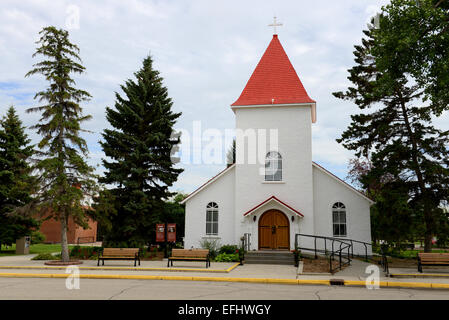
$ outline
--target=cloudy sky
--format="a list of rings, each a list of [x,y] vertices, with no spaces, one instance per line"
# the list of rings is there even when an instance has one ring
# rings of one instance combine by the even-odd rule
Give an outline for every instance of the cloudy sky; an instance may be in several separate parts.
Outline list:
[[[1,0],[0,5],[0,114],[4,115],[9,105],[14,105],[26,127],[34,124],[39,119],[39,114],[25,114],[25,109],[34,105],[33,95],[47,85],[40,76],[23,78],[37,60],[32,58],[39,32],[44,26],[52,25],[70,30],[70,40],[81,48],[80,54],[87,72],[75,78],[79,88],[87,89],[94,98],[84,105],[85,112],[94,118],[84,126],[95,133],[85,136],[89,145],[91,164],[100,164],[103,154],[99,144],[102,130],[108,126],[105,116],[105,107],[114,105],[115,92],[120,92],[120,86],[140,68],[143,58],[151,54],[173,100],[175,111],[183,112],[176,127],[191,130],[194,121],[201,121],[202,129],[215,128],[222,131],[234,128],[235,124],[230,105],[237,99],[271,39],[274,31],[268,26],[276,15],[283,26],[278,29],[279,38],[310,97],[317,101],[318,121],[313,126],[313,159],[342,178],[346,177],[348,159],[353,155],[334,141],[349,124],[350,115],[358,111],[354,104],[338,100],[330,93],[344,89],[349,85],[347,69],[353,65],[353,46],[359,43],[368,20],[386,1],[372,0],[258,1],[210,0],[172,1],[126,0],[65,1],[43,0]],[[181,165],[185,170],[173,189],[189,193],[223,168],[225,163],[218,165]],[[28,133],[35,143],[39,139],[31,129]]]

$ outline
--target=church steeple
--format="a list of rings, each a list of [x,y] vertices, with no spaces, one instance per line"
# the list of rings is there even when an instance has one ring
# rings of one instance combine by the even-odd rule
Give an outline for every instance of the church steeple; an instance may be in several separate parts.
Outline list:
[[[312,104],[315,110],[315,101],[309,97],[279,40],[277,34],[274,34],[270,43],[246,85],[239,98],[231,105],[232,107],[241,106],[269,105],[290,104]]]

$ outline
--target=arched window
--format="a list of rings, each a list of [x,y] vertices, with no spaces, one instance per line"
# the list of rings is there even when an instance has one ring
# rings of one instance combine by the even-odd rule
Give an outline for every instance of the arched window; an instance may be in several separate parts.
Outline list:
[[[344,204],[340,202],[338,202],[333,205],[332,209],[333,227],[333,235],[338,237],[347,236],[346,215],[346,209]]]
[[[207,206],[206,213],[206,235],[218,235],[218,207],[217,203],[213,202],[209,202]]]
[[[277,152],[273,151],[267,153],[266,157],[265,168],[265,181],[282,181],[282,159],[281,155]]]

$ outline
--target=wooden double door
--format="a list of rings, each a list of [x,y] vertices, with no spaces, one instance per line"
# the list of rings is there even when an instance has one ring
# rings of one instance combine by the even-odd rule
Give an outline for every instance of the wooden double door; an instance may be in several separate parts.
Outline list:
[[[289,223],[288,219],[281,211],[277,210],[269,210],[262,215],[259,220],[258,235],[259,233],[259,250],[267,249],[278,250],[289,250]]]

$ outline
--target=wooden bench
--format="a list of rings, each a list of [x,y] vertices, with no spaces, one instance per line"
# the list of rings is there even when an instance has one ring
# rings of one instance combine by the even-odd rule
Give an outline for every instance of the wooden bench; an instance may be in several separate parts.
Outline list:
[[[102,254],[98,256],[98,261],[97,266],[101,265],[100,264],[100,260],[102,260],[102,265],[104,265],[104,260],[134,260],[134,265],[135,267],[138,260],[139,264],[140,267],[140,259],[139,248],[104,248]]]
[[[209,250],[205,249],[172,249],[172,251],[171,255],[168,259],[168,263],[167,267],[173,266],[173,261],[205,261],[206,263],[206,267],[207,269],[210,265],[210,259]]]
[[[422,273],[422,266],[424,265],[437,266],[449,266],[449,253],[419,253],[418,256],[418,271]]]

